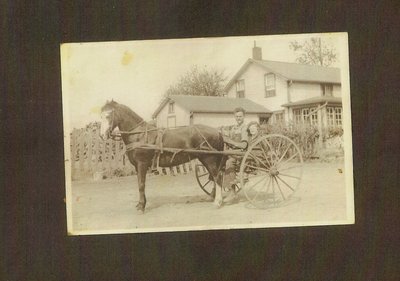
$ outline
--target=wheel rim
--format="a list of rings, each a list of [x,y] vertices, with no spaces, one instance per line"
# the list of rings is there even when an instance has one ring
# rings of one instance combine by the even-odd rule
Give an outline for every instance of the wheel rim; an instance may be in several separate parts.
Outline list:
[[[248,149],[241,163],[240,172],[241,185],[247,198],[251,204],[258,208],[266,209],[281,206],[288,203],[300,185],[303,172],[303,160],[299,147],[290,139],[281,135],[272,134],[258,138]]]
[[[209,196],[213,198],[214,197],[214,193],[215,187],[216,185],[214,181],[209,179],[209,174],[208,170],[204,166],[200,164],[196,164],[195,167],[195,173],[197,181],[201,189]]]

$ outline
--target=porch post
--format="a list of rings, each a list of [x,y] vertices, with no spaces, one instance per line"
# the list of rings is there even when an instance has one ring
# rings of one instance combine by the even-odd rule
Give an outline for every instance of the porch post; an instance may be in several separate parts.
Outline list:
[[[319,136],[318,141],[318,145],[319,149],[322,149],[323,147],[323,115],[322,111],[325,110],[325,107],[324,107],[320,109],[322,110],[317,110],[318,129]]]
[[[327,113],[327,106],[324,106],[322,109],[322,128],[321,126],[323,132],[325,130],[328,128]],[[325,148],[326,144],[327,143],[323,142],[323,148]]]

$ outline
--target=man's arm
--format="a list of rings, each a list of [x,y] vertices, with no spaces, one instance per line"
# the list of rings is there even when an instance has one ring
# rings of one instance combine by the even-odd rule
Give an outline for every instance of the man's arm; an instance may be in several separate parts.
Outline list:
[[[223,136],[224,142],[234,147],[236,147],[242,149],[246,149],[248,145],[247,141],[244,140],[239,142],[231,140],[230,138]]]

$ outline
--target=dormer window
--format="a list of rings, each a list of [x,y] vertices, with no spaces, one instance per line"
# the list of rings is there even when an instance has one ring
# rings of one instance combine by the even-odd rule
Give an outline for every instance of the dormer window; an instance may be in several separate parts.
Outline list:
[[[271,73],[269,73],[264,76],[265,84],[265,97],[271,97],[276,95],[276,78],[275,74]]]
[[[324,84],[320,85],[322,86],[322,96],[333,96],[333,85],[329,84]]]
[[[170,102],[168,108],[168,112],[169,114],[174,113],[174,102]]]
[[[236,98],[244,98],[245,96],[245,83],[244,79],[243,79],[236,81]]]

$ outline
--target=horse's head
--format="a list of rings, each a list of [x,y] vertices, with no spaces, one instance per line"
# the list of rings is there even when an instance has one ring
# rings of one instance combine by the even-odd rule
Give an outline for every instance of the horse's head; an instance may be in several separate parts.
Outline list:
[[[111,132],[117,127],[119,122],[116,110],[117,103],[114,101],[109,102],[107,101],[105,105],[101,108],[101,120],[100,133],[100,137],[104,140],[108,140],[111,136]]]
[[[101,119],[100,136],[104,141],[112,136],[112,132],[117,126],[121,132],[126,131],[131,131],[135,129],[139,126],[144,122],[142,118],[134,112],[128,107],[124,105],[118,103],[114,101],[107,102],[101,109]]]

